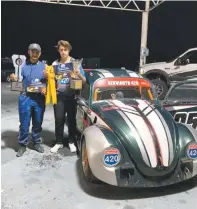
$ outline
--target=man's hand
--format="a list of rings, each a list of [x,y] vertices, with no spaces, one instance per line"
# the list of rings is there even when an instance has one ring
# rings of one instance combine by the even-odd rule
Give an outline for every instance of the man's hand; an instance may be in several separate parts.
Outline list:
[[[44,70],[43,73],[45,78],[48,79],[48,74],[47,70]]]
[[[19,79],[17,77],[13,72],[10,76],[10,80],[13,81],[17,81]]]
[[[46,88],[42,88],[41,90],[41,94],[44,95],[46,95]]]

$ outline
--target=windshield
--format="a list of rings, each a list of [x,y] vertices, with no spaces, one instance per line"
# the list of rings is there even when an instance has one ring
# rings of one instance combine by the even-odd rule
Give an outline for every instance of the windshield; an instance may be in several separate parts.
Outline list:
[[[94,97],[94,101],[102,100],[115,99],[119,99],[128,98],[137,99],[154,100],[155,98],[153,94],[152,94],[150,89],[148,88],[143,87],[142,86],[141,91],[139,87],[134,87],[126,88],[115,87],[111,88],[96,88],[95,90]]]
[[[193,101],[197,101],[197,82],[195,83],[182,84],[176,87],[171,91],[167,97],[166,101],[181,101],[179,102],[183,101],[186,102]]]

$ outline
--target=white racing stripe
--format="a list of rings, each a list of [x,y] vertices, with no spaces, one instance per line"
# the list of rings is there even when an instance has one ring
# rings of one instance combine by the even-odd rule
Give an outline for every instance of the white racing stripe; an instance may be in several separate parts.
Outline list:
[[[132,71],[127,70],[127,72],[130,76],[131,77],[139,78],[140,76],[136,73]]]
[[[114,77],[114,75],[109,71],[102,69],[104,70],[97,69],[95,70],[103,74],[104,77]]]
[[[120,108],[123,112],[121,115],[129,127],[131,127],[131,130],[133,130],[133,125],[135,126],[138,133],[140,137],[136,137],[136,142],[137,142],[142,155],[145,162],[148,166],[148,157],[149,159],[152,167],[156,167],[157,165],[157,156],[154,141],[154,139],[153,139],[149,129],[143,118],[141,117],[136,109],[130,106],[126,105],[120,101],[116,100],[111,101],[111,102]]]
[[[105,76],[103,74],[99,73],[97,74],[101,77],[99,78],[103,78]]]
[[[173,147],[171,135],[167,125],[164,120],[165,119],[161,120],[162,116],[157,115],[156,111],[151,108],[153,107],[148,107],[148,103],[142,100],[137,100],[137,101],[139,104],[139,106],[138,106],[143,112],[146,116],[153,128],[157,138],[160,150],[162,156],[160,157],[163,159],[161,159],[164,166],[169,166],[169,163],[171,163],[173,159]],[[163,121],[164,123],[164,124],[162,123]],[[171,153],[171,157],[170,155]]]

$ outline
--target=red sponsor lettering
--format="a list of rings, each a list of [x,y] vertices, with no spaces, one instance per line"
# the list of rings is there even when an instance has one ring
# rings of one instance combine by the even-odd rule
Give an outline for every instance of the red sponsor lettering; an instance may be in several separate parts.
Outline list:
[[[117,150],[112,149],[110,150],[106,150],[105,149],[104,154],[118,154],[120,152]]]
[[[147,81],[141,78],[122,78],[118,77],[116,78],[107,78],[99,79],[99,80],[95,82],[95,86],[96,88],[99,87],[121,87],[138,86],[142,86],[147,88],[150,87],[150,83]]]

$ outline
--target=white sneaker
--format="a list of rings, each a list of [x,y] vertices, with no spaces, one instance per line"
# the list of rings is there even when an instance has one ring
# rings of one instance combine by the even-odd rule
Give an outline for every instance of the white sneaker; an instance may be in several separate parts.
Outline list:
[[[51,148],[50,152],[55,153],[57,153],[59,149],[63,148],[63,145],[61,144],[56,144],[55,146]]]
[[[69,143],[69,148],[72,153],[76,152],[76,145],[75,147],[74,143]]]

